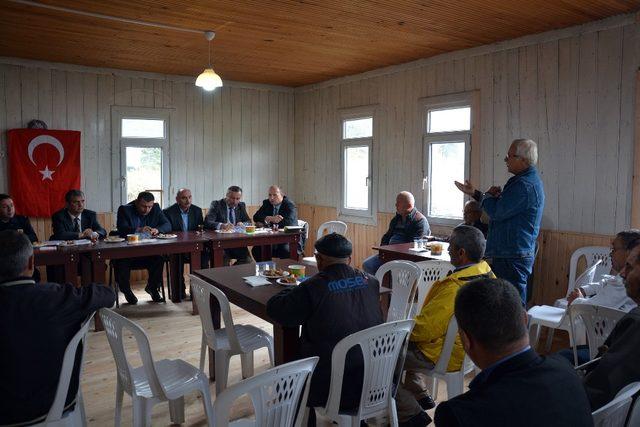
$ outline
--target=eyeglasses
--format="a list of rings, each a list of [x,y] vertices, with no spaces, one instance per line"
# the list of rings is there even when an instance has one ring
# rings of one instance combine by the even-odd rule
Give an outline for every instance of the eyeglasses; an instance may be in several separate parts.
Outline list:
[[[505,162],[509,160],[510,159],[515,159],[520,158],[522,157],[516,154],[512,154],[514,155],[507,154],[504,159]]]

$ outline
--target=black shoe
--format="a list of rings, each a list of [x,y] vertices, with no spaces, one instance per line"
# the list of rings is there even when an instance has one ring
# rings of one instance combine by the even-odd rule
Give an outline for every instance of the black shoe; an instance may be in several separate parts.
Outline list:
[[[121,290],[125,297],[125,298],[129,304],[133,305],[137,304],[138,300],[137,298],[131,290]]]
[[[433,399],[430,395],[427,395],[427,396],[420,399],[418,401],[419,404],[424,411],[429,410],[435,407],[436,405],[435,401]]]
[[[148,287],[145,287],[145,291],[149,294],[150,294],[153,302],[164,302],[164,300],[156,288],[151,288],[150,286],[146,286]]]
[[[408,420],[404,422],[400,422],[399,425],[401,427],[424,427],[430,424],[432,421],[431,417],[425,412],[421,412]]]

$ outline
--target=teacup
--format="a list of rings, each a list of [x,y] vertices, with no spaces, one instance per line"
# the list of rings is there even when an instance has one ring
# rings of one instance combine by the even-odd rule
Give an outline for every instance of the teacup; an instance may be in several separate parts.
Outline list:
[[[290,273],[294,276],[300,279],[305,277],[305,271],[306,267],[303,265],[289,265],[288,268]]]
[[[442,255],[443,249],[443,244],[439,242],[434,242],[430,244],[431,251],[431,255],[437,256]]]
[[[127,242],[130,243],[135,243],[139,242],[139,235],[137,234],[128,234],[127,237]]]
[[[255,232],[256,228],[256,226],[254,225],[246,225],[245,228],[246,233],[251,234]]]

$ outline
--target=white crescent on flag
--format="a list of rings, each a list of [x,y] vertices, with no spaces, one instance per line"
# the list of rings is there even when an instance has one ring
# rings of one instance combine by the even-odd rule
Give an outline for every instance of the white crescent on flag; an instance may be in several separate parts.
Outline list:
[[[64,158],[64,148],[60,141],[56,138],[50,135],[39,135],[31,140],[28,146],[28,156],[31,162],[35,165],[36,164],[33,158],[33,153],[36,148],[40,145],[47,144],[51,145],[56,148],[59,154],[59,160],[57,166],[61,164]],[[42,180],[44,181],[46,179],[53,180],[52,175],[55,171],[50,171],[47,164],[44,170],[39,171],[43,176]]]

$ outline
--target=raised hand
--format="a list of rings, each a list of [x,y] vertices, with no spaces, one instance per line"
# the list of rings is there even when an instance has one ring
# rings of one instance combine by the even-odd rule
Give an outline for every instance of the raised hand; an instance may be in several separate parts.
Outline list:
[[[467,180],[465,180],[464,184],[457,181],[454,181],[455,186],[461,191],[466,194],[471,196],[473,195],[475,191],[475,187]]]

